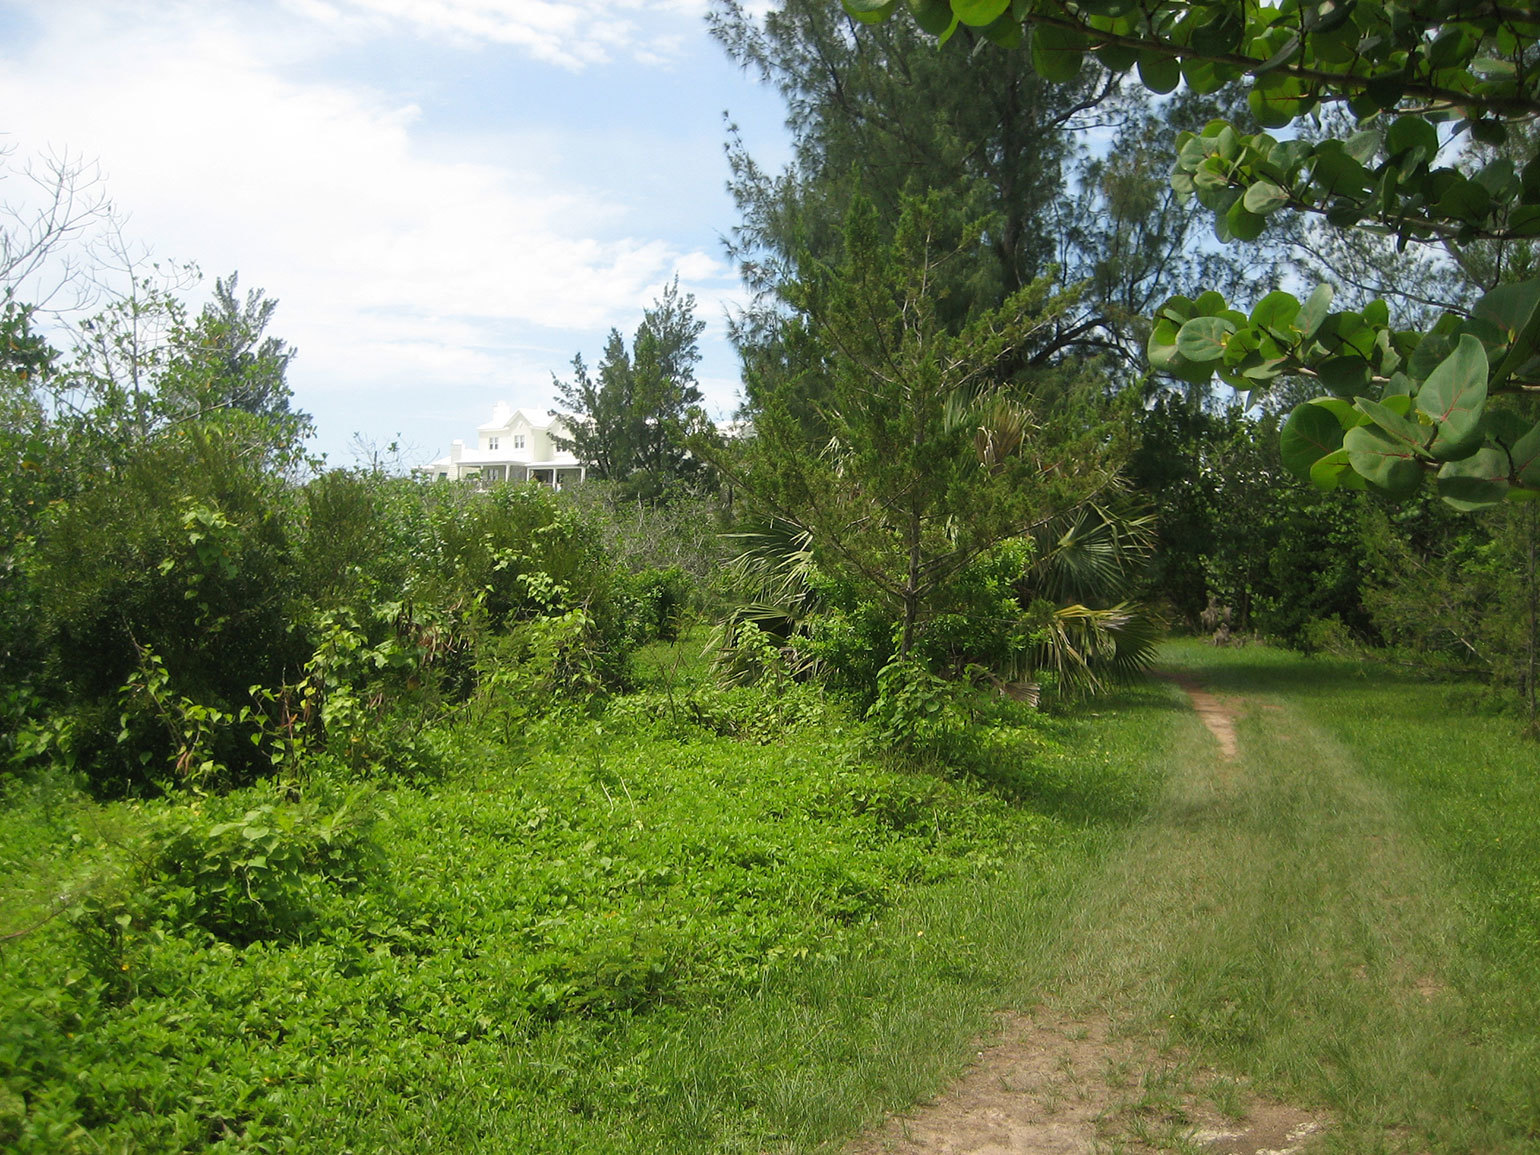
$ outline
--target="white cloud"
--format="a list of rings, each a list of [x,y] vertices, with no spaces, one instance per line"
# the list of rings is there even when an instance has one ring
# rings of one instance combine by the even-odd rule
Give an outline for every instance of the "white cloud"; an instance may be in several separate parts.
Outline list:
[[[418,35],[434,35],[459,43],[487,43],[517,46],[543,61],[574,69],[604,63],[618,56],[631,56],[645,63],[666,63],[678,54],[681,37],[674,28],[658,28],[658,16],[698,18],[705,6],[695,0],[429,0],[293,0],[293,8],[334,27],[356,26],[404,28]]]
[[[508,164],[425,158],[413,137],[426,128],[416,106],[392,104],[386,95],[334,81],[288,79],[259,53],[245,30],[202,19],[122,24],[99,20],[93,28],[57,15],[45,20],[45,37],[27,57],[0,71],[0,108],[33,110],[12,120],[17,137],[30,146],[61,145],[100,159],[117,202],[132,213],[130,231],[173,257],[193,257],[214,273],[240,267],[248,284],[264,284],[284,300],[284,316],[328,328],[337,369],[355,357],[351,333],[369,331],[375,348],[391,347],[378,318],[462,317],[456,341],[468,338],[477,319],[581,330],[622,322],[646,300],[647,291],[679,268],[687,280],[724,277],[726,266],[703,251],[681,251],[662,239],[624,236],[625,210],[553,177],[561,158],[540,152],[550,138],[531,135]],[[551,5],[375,2],[421,18],[524,18]]]

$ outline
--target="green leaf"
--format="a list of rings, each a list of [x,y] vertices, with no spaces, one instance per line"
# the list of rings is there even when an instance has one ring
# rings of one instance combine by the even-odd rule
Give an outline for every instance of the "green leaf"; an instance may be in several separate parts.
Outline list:
[[[1344,429],[1336,414],[1316,402],[1306,402],[1293,409],[1280,431],[1280,453],[1284,466],[1302,481],[1310,481],[1312,468],[1318,460],[1343,447]]]
[[[1307,480],[1317,488],[1328,492],[1338,489],[1363,490],[1368,484],[1352,469],[1349,452],[1345,448],[1341,448],[1317,460],[1310,468]]]
[[[994,45],[1009,50],[1019,48],[1023,39],[1022,25],[1010,14],[1006,13],[984,29],[984,36]]]
[[[1352,397],[1368,387],[1373,377],[1372,368],[1366,359],[1353,353],[1329,358],[1316,366],[1318,378],[1322,385],[1338,396]]]
[[[1150,51],[1139,53],[1137,64],[1139,76],[1145,87],[1159,94],[1165,94],[1174,90],[1181,82],[1181,66],[1177,59],[1171,56]]]
[[[1303,337],[1307,339],[1314,336],[1327,316],[1335,292],[1330,285],[1322,284],[1313,291],[1301,309],[1295,322]]]
[[[1257,122],[1265,128],[1282,128],[1291,123],[1297,117],[1302,98],[1293,94],[1268,92],[1254,86],[1247,96],[1249,108]]]
[[[908,6],[916,22],[922,30],[931,35],[939,36],[951,26],[955,18],[948,0],[907,0]]]
[[[1356,397],[1355,406],[1381,429],[1405,443],[1421,454],[1433,432],[1431,428],[1422,426],[1415,419],[1399,414],[1390,406],[1366,397]]]
[[[992,23],[1010,8],[1010,0],[951,0],[951,8],[954,15],[961,23],[977,27],[983,27]]]
[[[1522,484],[1529,486],[1540,486],[1540,423],[1538,423],[1512,445],[1511,454],[1512,472]]]
[[[1421,152],[1420,161],[1431,161],[1438,151],[1437,130],[1425,117],[1410,115],[1397,118],[1386,134],[1385,141],[1386,150],[1393,159],[1404,154]]]
[[[1074,31],[1043,24],[1034,24],[1031,33],[1031,62],[1034,71],[1046,81],[1063,83],[1075,80],[1081,70],[1086,42],[1083,35]],[[953,0],[955,12],[960,0]]]
[[[1267,294],[1253,307],[1249,319],[1253,326],[1269,330],[1285,339],[1291,337],[1291,329],[1300,313],[1301,306],[1296,296],[1281,290],[1276,290]]]
[[[1405,443],[1392,437],[1374,425],[1354,427],[1345,434],[1343,444],[1348,451],[1353,470],[1391,496],[1409,496],[1421,483],[1423,470],[1416,455]]]
[[[1474,309],[1476,317],[1492,321],[1505,335],[1510,347],[1491,377],[1489,387],[1501,386],[1511,375],[1540,353],[1540,277],[1500,286],[1485,295]]]
[[[873,24],[883,22],[892,12],[896,8],[897,0],[841,0],[844,10],[853,18],[863,23]],[[1006,7],[1010,0],[1005,0]]]
[[[1361,165],[1367,165],[1374,159],[1383,141],[1383,133],[1377,130],[1370,129],[1354,132],[1343,144],[1343,152]]]
[[[1224,220],[1229,233],[1233,238],[1246,242],[1255,241],[1265,229],[1266,218],[1247,210],[1242,199],[1238,199],[1230,207]]]
[[[1418,409],[1433,419],[1439,430],[1432,445],[1432,453],[1443,461],[1465,456],[1479,443],[1481,419],[1487,397],[1488,363],[1485,350],[1480,341],[1469,334],[1462,334],[1455,350],[1438,365],[1425,381],[1416,398]]]
[[[1235,330],[1235,326],[1225,318],[1208,316],[1195,318],[1183,324],[1176,337],[1176,346],[1179,354],[1190,361],[1198,363],[1216,362],[1222,360],[1228,338]]]
[[[1228,82],[1230,77],[1210,62],[1196,57],[1188,57],[1181,60],[1181,68],[1184,80],[1188,88],[1198,95],[1206,95],[1217,91]]]
[[[1437,476],[1437,490],[1444,501],[1455,509],[1467,512],[1496,506],[1503,502],[1509,490],[1507,455],[1500,450],[1486,448],[1463,460],[1448,462],[1441,467]]]
[[[1290,198],[1288,193],[1277,185],[1269,181],[1263,180],[1248,187],[1242,201],[1246,211],[1261,216],[1265,216],[1288,202]]]
[[[1110,43],[1103,43],[1094,48],[1098,59],[1109,72],[1118,73],[1127,73],[1135,68],[1139,56],[1136,49],[1122,45]]]

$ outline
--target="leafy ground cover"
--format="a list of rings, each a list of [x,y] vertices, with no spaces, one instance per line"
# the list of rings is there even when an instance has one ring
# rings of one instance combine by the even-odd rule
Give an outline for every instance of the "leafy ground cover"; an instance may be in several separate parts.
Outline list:
[[[653,662],[648,687],[599,711],[532,722],[520,711],[468,715],[434,738],[445,769],[414,781],[360,778],[318,765],[298,784],[264,784],[225,795],[99,805],[46,775],[7,783],[1,848],[0,1049],[0,1141],[13,1150],[749,1150],[811,1147],[908,1098],[982,1023],[1038,934],[1024,915],[1144,806],[1153,786],[1135,729],[1169,716],[1161,694],[1135,694],[1117,717],[1035,717],[1006,706],[976,720],[980,740],[969,772],[919,773],[888,767],[864,727],[800,688],[719,690],[672,659]]]

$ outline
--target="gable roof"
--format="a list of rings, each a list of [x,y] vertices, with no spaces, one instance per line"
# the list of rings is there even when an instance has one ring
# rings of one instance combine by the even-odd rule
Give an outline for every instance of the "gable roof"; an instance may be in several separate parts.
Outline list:
[[[519,419],[534,431],[547,431],[556,419],[543,412],[525,407],[513,408],[505,401],[500,401],[495,404],[491,418],[488,422],[478,426],[477,432],[493,433],[510,428]]]

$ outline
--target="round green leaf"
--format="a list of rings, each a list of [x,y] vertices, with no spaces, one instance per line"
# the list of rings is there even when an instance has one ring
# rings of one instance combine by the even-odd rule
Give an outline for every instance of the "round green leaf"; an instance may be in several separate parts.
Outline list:
[[[1289,194],[1272,181],[1260,180],[1246,189],[1242,202],[1246,211],[1261,216],[1265,216],[1290,201]]]
[[[1211,62],[1197,58],[1190,57],[1182,60],[1181,67],[1183,78],[1188,88],[1200,95],[1206,95],[1217,91],[1227,83],[1230,77]]]
[[[1109,43],[1104,43],[1095,47],[1095,52],[1100,62],[1109,72],[1125,73],[1135,68],[1138,56],[1136,49],[1122,45]]]
[[[1255,241],[1266,228],[1266,218],[1247,211],[1241,198],[1237,197],[1229,207],[1225,215],[1223,232],[1230,238],[1246,242]]]
[[[1509,490],[1508,457],[1501,450],[1486,448],[1463,460],[1448,462],[1440,468],[1437,477],[1437,489],[1444,501],[1456,509],[1467,512],[1496,506],[1503,502]]]
[[[1540,424],[1536,424],[1513,444],[1511,451],[1512,471],[1523,485],[1535,487],[1540,487]]]
[[[1009,12],[984,28],[984,35],[992,44],[1005,49],[1015,49],[1020,47],[1023,39],[1022,25]]]
[[[1311,481],[1311,471],[1316,462],[1343,446],[1344,430],[1336,415],[1320,405],[1308,402],[1294,408],[1280,431],[1280,453],[1284,466],[1302,481]]]
[[[1353,470],[1390,496],[1409,496],[1421,483],[1423,472],[1420,462],[1410,448],[1374,425],[1354,427],[1345,434],[1343,444],[1347,450]]]
[[[1295,322],[1302,336],[1307,339],[1314,336],[1327,316],[1334,294],[1333,288],[1327,284],[1321,284],[1313,291],[1300,310]]]
[[[1290,330],[1301,310],[1301,304],[1293,295],[1281,290],[1275,290],[1262,298],[1252,309],[1249,320],[1253,326],[1268,329],[1286,340],[1290,335]]]
[[[1195,317],[1181,326],[1176,338],[1177,352],[1189,361],[1201,364],[1221,361],[1230,335],[1236,327],[1224,317]]]
[[[1034,71],[1045,80],[1062,83],[1076,80],[1081,69],[1086,42],[1084,36],[1075,31],[1042,24],[1034,24],[1031,33],[1031,62]],[[953,0],[955,11],[960,0]]]
[[[977,27],[983,27],[992,23],[1010,8],[1010,0],[951,0],[951,8],[953,13],[961,23]]]
[[[1363,413],[1379,428],[1410,447],[1421,456],[1433,432],[1431,428],[1423,426],[1416,420],[1397,412],[1395,408],[1366,397],[1358,397],[1355,401],[1356,407]]]
[[[896,7],[897,0],[841,0],[843,8],[850,16],[863,23],[873,24],[883,22]],[[1005,6],[1009,6],[1009,0],[1005,0]]]
[[[1284,94],[1271,94],[1254,87],[1248,94],[1248,106],[1258,123],[1265,128],[1282,128],[1291,123],[1296,117],[1296,111],[1300,106],[1300,98]]]
[[[1165,94],[1174,90],[1181,81],[1181,65],[1174,57],[1150,51],[1139,53],[1137,64],[1139,76],[1145,87],[1159,94]]]
[[[908,6],[916,22],[922,30],[931,35],[939,36],[949,28],[955,18],[951,7],[947,0],[907,0]]]
[[[1352,397],[1366,390],[1372,380],[1372,369],[1367,360],[1360,356],[1349,354],[1328,358],[1316,367],[1318,378],[1323,386],[1338,396]]]
[[[1461,335],[1458,345],[1428,376],[1416,398],[1417,408],[1431,418],[1439,429],[1431,448],[1434,455],[1444,460],[1465,456],[1472,449],[1471,440],[1480,437],[1480,424],[1486,400],[1489,367],[1485,349],[1477,338],[1466,333]]]
[[[1421,160],[1430,161],[1438,152],[1437,129],[1423,116],[1408,115],[1397,118],[1388,131],[1385,138],[1385,148],[1392,158],[1421,150]]]
[[[1338,489],[1366,489],[1366,483],[1352,468],[1348,451],[1343,447],[1321,458],[1310,468],[1307,480],[1317,488],[1328,492]]]

